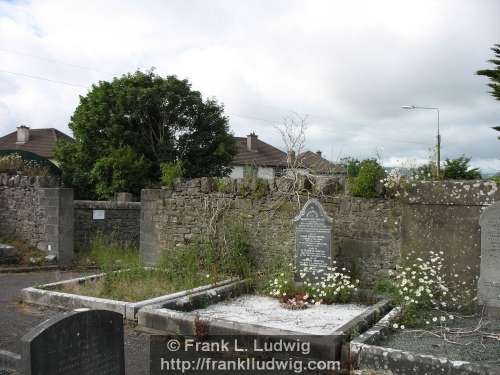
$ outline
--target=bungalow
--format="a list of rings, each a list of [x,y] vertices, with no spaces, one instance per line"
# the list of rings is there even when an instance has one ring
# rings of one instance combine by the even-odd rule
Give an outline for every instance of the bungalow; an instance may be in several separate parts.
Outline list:
[[[233,167],[230,178],[244,178],[248,173],[256,174],[259,178],[270,179],[282,175],[287,172],[288,166],[288,154],[260,140],[256,134],[252,133],[245,137],[235,137],[237,148],[237,153],[232,163]],[[335,164],[322,157],[321,151],[313,152],[307,151],[302,153],[298,156],[296,165],[299,173],[303,174],[310,173],[316,175],[338,175],[345,176],[346,172],[344,166],[340,164]]]
[[[234,158],[232,164],[233,169],[230,175],[231,178],[243,178],[248,174],[256,174],[258,178],[271,179],[280,174],[287,168],[287,154],[284,152],[258,139],[256,134],[252,133],[245,137],[234,137],[237,145],[237,153]]]

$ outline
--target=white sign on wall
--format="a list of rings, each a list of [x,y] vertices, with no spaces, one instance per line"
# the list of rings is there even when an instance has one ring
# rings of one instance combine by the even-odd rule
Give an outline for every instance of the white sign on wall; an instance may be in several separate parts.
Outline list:
[[[93,220],[104,220],[105,218],[105,210],[93,210]]]

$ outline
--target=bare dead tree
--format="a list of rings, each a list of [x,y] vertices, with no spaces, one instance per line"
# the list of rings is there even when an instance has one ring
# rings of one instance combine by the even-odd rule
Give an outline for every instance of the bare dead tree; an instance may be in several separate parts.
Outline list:
[[[287,166],[284,177],[289,178],[292,180],[291,186],[288,192],[296,193],[298,200],[299,198],[299,191],[301,178],[308,178],[311,184],[314,180],[309,178],[309,173],[308,168],[304,165],[302,155],[305,149],[306,137],[306,131],[308,123],[307,115],[302,116],[295,112],[292,113],[284,118],[282,124],[275,126],[275,127],[280,134],[287,153]]]

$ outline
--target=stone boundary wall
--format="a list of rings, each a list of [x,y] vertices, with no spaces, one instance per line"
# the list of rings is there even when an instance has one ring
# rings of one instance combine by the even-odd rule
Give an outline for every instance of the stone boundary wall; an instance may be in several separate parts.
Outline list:
[[[99,201],[88,201],[76,200],[74,204],[75,237],[75,249],[83,249],[88,248],[93,238],[100,235],[118,242],[127,246],[139,247],[140,221],[141,202]],[[94,219],[94,210],[104,211],[104,219]]]
[[[480,253],[481,248],[479,218],[482,211],[489,205],[500,200],[500,190],[495,182],[489,181],[442,181],[436,182],[424,181],[411,184],[402,195],[402,256],[407,256],[413,251],[418,256],[427,254],[430,250],[443,252],[445,260],[445,266],[447,270],[459,275],[459,279],[467,285],[475,284],[475,280],[479,275]]]
[[[13,237],[21,239],[30,245],[44,251],[51,255],[55,256],[60,264],[69,264],[73,258],[73,189],[58,188],[58,179],[42,176],[10,176],[6,174],[0,174],[0,235],[7,237]]]
[[[162,254],[203,236],[212,235],[220,238],[224,228],[234,223],[244,224],[249,233],[254,257],[258,265],[264,268],[275,262],[283,263],[293,261],[294,249],[294,229],[292,221],[308,198],[307,186],[303,185],[304,191],[300,196],[280,192],[288,180],[276,179],[270,183],[240,180],[224,180],[223,184],[216,185],[210,178],[189,180],[179,185],[173,190],[142,190],[141,232],[140,243],[141,254],[148,264],[154,264]],[[355,274],[369,284],[395,267],[400,253],[400,242],[401,208],[396,200],[354,198],[346,195],[325,195],[325,191],[334,191],[335,183],[324,181],[309,189],[316,189],[316,195],[329,215],[334,218],[334,234],[333,247],[334,257],[341,263],[353,270]]]
[[[285,194],[289,180],[283,178],[270,181],[256,181],[202,178],[177,183],[174,189],[161,189],[143,190],[141,202],[95,201],[73,201],[72,189],[59,188],[57,179],[45,177],[11,176],[0,173],[0,236],[15,236],[38,248],[56,255],[60,262],[69,262],[73,253],[73,246],[84,247],[95,234],[100,233],[133,246],[140,245],[141,253],[148,264],[156,262],[162,253],[206,235],[221,237],[223,228],[232,223],[242,223],[249,231],[255,257],[263,267],[277,261],[291,261],[294,253],[294,231],[292,220],[309,197],[317,197],[334,221],[334,234],[333,249],[335,258],[351,269],[369,284],[395,267],[397,262],[411,253],[426,255],[430,250],[443,252],[449,269],[457,269],[461,277],[469,281],[479,275],[480,239],[479,216],[484,208],[496,201],[500,201],[500,188],[492,181],[460,181],[416,182],[407,186],[398,199],[368,199],[351,197],[342,192],[341,184],[333,178],[322,178],[312,185],[303,180],[299,184],[300,194]],[[104,210],[104,220],[94,220],[93,210]]]
[[[260,186],[246,180],[224,180],[223,184],[217,184],[208,177],[183,182],[170,190],[142,190],[141,230],[140,247],[143,256],[147,263],[154,264],[163,252],[224,227],[227,223],[242,222],[249,229],[255,256],[263,266],[276,259],[283,262],[292,260],[294,249],[294,231],[292,220],[309,196],[316,196],[334,221],[334,237],[333,246],[334,256],[341,264],[350,268],[369,285],[395,267],[401,258],[413,254],[427,256],[429,251],[443,252],[447,270],[456,270],[461,281],[472,282],[479,274],[480,239],[479,216],[485,207],[500,199],[500,190],[493,181],[458,181],[416,182],[407,186],[398,199],[371,199],[357,198],[341,193],[335,182],[323,181],[312,187],[302,183],[300,194],[291,196],[281,192],[286,180],[278,179]]]

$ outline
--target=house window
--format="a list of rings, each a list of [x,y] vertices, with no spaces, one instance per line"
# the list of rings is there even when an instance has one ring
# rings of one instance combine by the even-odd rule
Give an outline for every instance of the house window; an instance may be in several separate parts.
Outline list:
[[[286,167],[275,167],[275,176],[277,177],[281,177],[285,175],[286,173]]]

